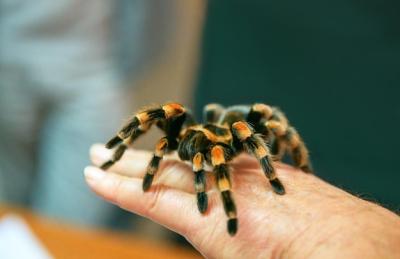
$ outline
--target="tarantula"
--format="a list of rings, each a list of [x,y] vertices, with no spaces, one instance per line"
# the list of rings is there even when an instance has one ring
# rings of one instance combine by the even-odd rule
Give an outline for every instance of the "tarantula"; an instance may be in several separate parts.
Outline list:
[[[197,197],[198,210],[203,213],[207,210],[208,202],[206,190],[206,180],[204,167],[205,163],[211,164],[228,220],[227,225],[228,233],[233,236],[237,232],[238,226],[236,207],[231,192],[231,183],[229,175],[229,161],[244,150],[257,158],[265,175],[269,181],[274,192],[281,195],[285,193],[284,187],[276,175],[272,160],[280,160],[286,152],[291,155],[294,165],[306,172],[312,173],[312,169],[306,146],[297,132],[289,123],[286,117],[278,108],[259,103],[252,105],[239,105],[226,108],[218,104],[209,104],[205,106],[203,114],[204,124],[197,124],[190,112],[178,103],[168,103],[161,106],[155,106],[143,109],[134,115],[106,145],[109,149],[117,147],[111,159],[103,164],[101,168],[106,170],[121,158],[126,149],[141,135],[145,133],[155,123],[166,135],[156,143],[155,151],[143,180],[143,190],[147,191],[150,187],[164,154],[176,150],[181,160],[192,162],[194,174],[194,187]]]

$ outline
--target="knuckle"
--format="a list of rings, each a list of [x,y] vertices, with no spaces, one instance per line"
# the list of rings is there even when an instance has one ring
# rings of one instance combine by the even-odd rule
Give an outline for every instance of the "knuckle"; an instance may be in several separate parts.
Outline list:
[[[159,209],[159,204],[161,199],[164,194],[164,189],[159,185],[154,185],[152,188],[152,190],[147,197],[148,197],[146,208],[146,213],[149,217],[150,216],[154,214],[157,213],[158,207]]]
[[[123,202],[123,192],[124,194],[123,185],[123,180],[121,179],[114,179],[113,184],[110,195],[111,195],[113,201],[114,201],[118,204],[122,204]]]

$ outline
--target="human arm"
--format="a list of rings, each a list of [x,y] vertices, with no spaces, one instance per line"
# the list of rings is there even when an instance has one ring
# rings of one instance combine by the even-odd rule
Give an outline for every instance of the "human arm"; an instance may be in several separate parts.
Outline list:
[[[212,177],[208,174],[209,207],[205,215],[200,214],[197,209],[193,185],[193,173],[190,166],[173,158],[164,159],[152,188],[147,192],[142,192],[142,179],[152,154],[142,151],[128,151],[121,160],[106,172],[94,167],[85,168],[86,180],[91,188],[99,195],[122,208],[149,218],[184,236],[207,258],[376,258],[387,258],[400,257],[400,220],[397,215],[377,205],[358,198],[323,181],[314,175],[306,174],[287,165],[276,163],[277,173],[285,186],[287,193],[282,196],[273,193],[256,160],[246,155],[241,155],[232,162],[232,177],[234,197],[237,204],[239,224],[238,233],[232,238],[226,231],[226,221],[219,195],[215,189]],[[97,166],[109,158],[110,151],[98,145],[91,149],[92,162]]]

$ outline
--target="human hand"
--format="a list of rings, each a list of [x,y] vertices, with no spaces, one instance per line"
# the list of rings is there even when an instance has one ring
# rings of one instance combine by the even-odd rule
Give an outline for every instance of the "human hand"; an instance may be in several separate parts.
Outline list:
[[[212,258],[387,258],[400,257],[400,220],[397,215],[381,207],[353,196],[321,180],[314,175],[306,174],[287,165],[275,163],[277,174],[286,188],[286,194],[281,196],[274,194],[256,159],[244,154],[240,155],[231,162],[232,193],[237,205],[239,225],[237,234],[232,238],[226,231],[226,217],[212,175],[208,173],[207,182],[209,204],[207,212],[203,215],[198,211],[194,189],[194,174],[190,166],[172,157],[167,156],[162,163],[151,188],[146,192],[142,192],[142,179],[152,154],[144,151],[130,150],[125,153],[123,158],[106,172],[92,166],[85,168],[86,181],[92,189],[106,200],[134,213],[147,217],[186,237],[204,256]],[[91,150],[91,158],[95,166],[99,166],[111,156],[111,151],[100,145],[94,145]]]

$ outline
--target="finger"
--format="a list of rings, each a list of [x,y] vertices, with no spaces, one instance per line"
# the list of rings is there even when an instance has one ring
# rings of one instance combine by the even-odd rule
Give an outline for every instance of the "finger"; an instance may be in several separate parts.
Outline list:
[[[171,159],[166,155],[161,163],[158,171],[155,176],[153,184],[161,184],[176,188],[187,192],[194,193],[194,173],[192,170],[191,166],[181,161],[175,159]],[[152,156],[151,152],[135,150],[127,150],[121,160],[114,164],[108,171],[127,176],[142,178],[145,174],[150,160]],[[111,150],[107,149],[102,145],[93,145],[90,151],[92,161],[95,165],[99,166],[110,158],[112,154]],[[215,179],[208,174],[206,174],[207,180],[207,190],[212,188],[214,180]]]
[[[153,155],[151,152],[140,150],[130,149],[126,150],[122,158],[110,167],[110,171],[123,175],[138,177],[142,178],[146,171],[148,165]],[[112,157],[113,151],[104,147],[104,145],[100,144],[96,144],[91,147],[90,152],[91,162],[92,160],[93,164],[99,167],[105,162],[109,160]],[[177,157],[175,155],[168,154],[164,156],[164,161],[169,161],[169,166],[174,161],[180,159],[173,159]]]
[[[98,143],[91,146],[90,151],[91,158],[95,160],[92,161],[97,165],[100,165],[105,162],[109,160],[112,156],[114,151],[115,150],[106,148],[104,144],[103,144]],[[150,159],[150,158],[153,154],[153,152],[143,150],[133,149],[131,148],[127,150],[126,151],[123,156],[127,158],[135,156],[135,157],[139,156],[145,159]],[[169,153],[165,155],[166,158],[171,159],[179,159],[179,158],[176,152],[172,152],[174,153]]]
[[[142,180],[135,178],[131,178],[112,173],[108,173],[95,167],[90,166],[85,169],[85,177],[88,184],[92,190],[105,199],[127,210],[149,218],[169,228],[174,231],[184,235],[193,228],[197,228],[196,224],[203,220],[196,220],[200,215],[195,204],[195,196],[166,186],[153,187],[147,192],[142,192]]]
[[[109,170],[123,175],[127,175],[135,177],[143,177],[148,163],[152,156],[150,152],[144,151],[132,150],[128,150],[124,153],[123,157],[112,166],[111,166]],[[113,154],[113,150],[105,148],[104,145],[96,144],[91,147],[90,152],[90,156],[92,161],[95,166],[100,166],[111,158]]]

